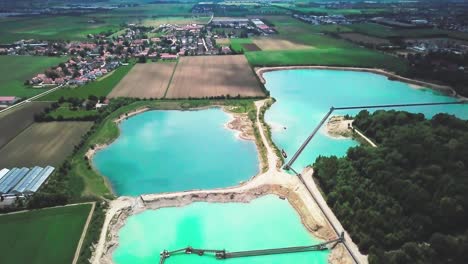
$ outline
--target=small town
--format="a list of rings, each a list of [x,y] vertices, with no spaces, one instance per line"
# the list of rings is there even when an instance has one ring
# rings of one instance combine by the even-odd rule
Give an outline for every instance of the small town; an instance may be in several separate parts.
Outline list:
[[[17,264],[195,264],[244,263],[267,264],[466,264],[468,243],[468,0],[236,0],[210,1],[184,0],[0,0],[0,236],[0,263]]]

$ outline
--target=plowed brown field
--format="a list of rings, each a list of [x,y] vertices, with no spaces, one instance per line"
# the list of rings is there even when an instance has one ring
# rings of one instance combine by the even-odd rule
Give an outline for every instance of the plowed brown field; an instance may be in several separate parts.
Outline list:
[[[174,69],[175,63],[152,63],[136,64],[133,68],[120,82],[111,92],[108,97],[111,98],[121,97],[144,98],[162,98],[164,95]]]
[[[166,96],[168,98],[199,98],[228,95],[232,96],[251,97],[264,96],[259,82],[256,78],[246,59],[243,55],[228,55],[226,56],[204,56],[184,57],[180,58],[178,65],[172,80]]]

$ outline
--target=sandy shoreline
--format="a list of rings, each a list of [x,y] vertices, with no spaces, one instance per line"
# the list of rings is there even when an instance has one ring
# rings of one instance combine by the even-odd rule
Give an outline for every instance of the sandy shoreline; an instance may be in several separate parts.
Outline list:
[[[269,67],[255,68],[255,72],[259,78],[264,85],[266,81],[262,75],[266,72],[282,70],[305,69],[312,69],[335,70],[342,70],[351,71],[368,72],[383,75],[387,77],[391,80],[401,81],[409,84],[413,88],[417,89],[421,89],[425,87],[441,92],[445,94],[456,98],[463,101],[468,101],[468,98],[460,95],[451,87],[449,86],[437,84],[419,80],[407,78],[388,71],[382,69],[372,68],[346,67],[330,66],[283,66],[279,67]]]
[[[234,187],[211,190],[197,190],[173,193],[152,194],[135,197],[120,197],[112,202],[105,221],[99,242],[93,255],[93,263],[112,263],[112,254],[118,245],[118,231],[125,223],[129,216],[137,214],[145,210],[162,208],[184,206],[196,202],[249,202],[258,197],[269,194],[273,194],[288,200],[299,215],[302,222],[312,236],[326,240],[337,237],[326,218],[305,187],[297,177],[286,173],[276,168],[278,158],[267,140],[259,118],[260,108],[266,100],[255,102],[257,109],[257,120],[255,124],[260,130],[261,141],[265,144],[267,151],[268,170],[255,176],[246,182]],[[352,260],[343,245],[339,245],[329,254],[329,263],[352,263]],[[367,258],[362,255],[363,263],[367,263]],[[347,243],[353,243],[350,238]],[[360,254],[358,251],[353,254]]]

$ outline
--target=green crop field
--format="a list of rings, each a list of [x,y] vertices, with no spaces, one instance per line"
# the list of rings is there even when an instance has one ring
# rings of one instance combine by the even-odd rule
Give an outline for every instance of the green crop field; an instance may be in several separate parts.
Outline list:
[[[364,9],[330,9],[318,7],[313,7],[299,4],[299,6],[297,3],[293,4],[287,3],[276,3],[272,5],[275,6],[288,9],[305,13],[325,13],[329,15],[338,15],[367,14],[376,14],[381,13],[386,11],[387,10],[382,8]]]
[[[0,96],[6,96],[29,97],[33,96],[45,91],[47,89],[39,89],[24,85],[25,80],[29,79],[39,73],[43,73],[48,67],[55,66],[67,59],[64,57],[56,57],[22,56],[0,56]]]
[[[289,17],[281,16],[270,16],[264,18],[269,22],[274,24],[279,33],[275,38],[285,39],[291,42],[308,46],[308,48],[297,50],[280,50],[244,52],[251,65],[256,66],[312,65],[354,66],[361,67],[375,67],[384,68],[401,73],[407,71],[407,66],[403,60],[389,55],[357,46],[344,40],[325,35],[321,32],[351,32],[346,26],[314,26]],[[237,50],[238,46],[233,43],[233,48]]]
[[[439,29],[431,28],[400,29],[373,23],[365,23],[361,24],[357,24],[347,25],[346,27],[351,30],[355,32],[361,33],[366,35],[384,38],[398,37],[405,38],[418,38],[441,37],[446,37],[464,40],[468,40],[468,33],[451,31]]]
[[[134,7],[120,8],[109,11],[104,11],[78,16],[43,16],[21,17],[12,17],[0,18],[0,43],[11,43],[23,39],[52,40],[87,40],[87,34],[96,34],[104,32],[115,32],[120,30],[123,23],[142,23],[146,20],[164,16],[179,16],[188,17],[192,16],[191,9],[193,5],[189,3],[185,4],[146,4]]]
[[[86,40],[88,34],[94,34],[111,31],[116,31],[120,28],[118,24],[109,23],[104,21],[96,23],[88,23],[94,17],[80,16],[45,16],[43,17],[1,18],[0,20],[0,43],[9,43],[24,39],[51,40]]]
[[[127,66],[121,66],[112,72],[109,76],[105,76],[100,80],[94,81],[82,86],[71,88],[63,88],[48,94],[45,96],[38,99],[38,100],[43,101],[57,101],[60,97],[69,98],[73,97],[77,98],[86,99],[91,95],[97,96],[98,97],[103,96],[107,96],[111,91],[129,71],[130,71],[134,64],[130,64]]]
[[[37,210],[26,212],[0,216],[0,232],[2,236],[0,243],[1,252],[0,257],[0,263],[39,263],[56,264],[71,263],[87,218],[91,209],[91,204],[78,205]]]

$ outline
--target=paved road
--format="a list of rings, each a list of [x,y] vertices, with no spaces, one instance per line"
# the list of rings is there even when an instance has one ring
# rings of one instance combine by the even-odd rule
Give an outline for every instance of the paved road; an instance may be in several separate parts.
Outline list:
[[[63,87],[65,85],[61,85],[54,88],[52,88],[42,93],[27,99],[11,106],[2,110],[0,110],[0,113],[6,112],[13,109],[18,107],[24,104],[28,103],[46,95],[59,89]]]

